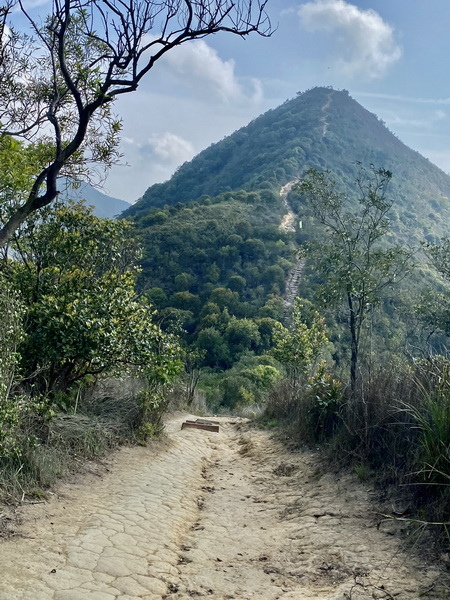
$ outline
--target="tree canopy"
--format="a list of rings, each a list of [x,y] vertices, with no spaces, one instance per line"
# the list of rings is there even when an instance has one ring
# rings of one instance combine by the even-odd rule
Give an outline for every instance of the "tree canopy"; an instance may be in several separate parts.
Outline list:
[[[21,370],[28,387],[44,394],[66,389],[87,375],[118,372],[147,373],[153,370],[164,380],[164,370],[177,370],[180,349],[171,334],[163,333],[154,322],[154,309],[146,302],[136,296],[135,281],[138,274],[137,261],[139,250],[130,233],[131,225],[125,221],[115,221],[96,218],[84,205],[63,205],[40,212],[40,218],[30,219],[14,240],[14,259],[4,262],[3,271],[13,289],[19,290],[26,310],[24,323],[25,335],[19,347]]]
[[[411,253],[408,249],[394,244],[386,245],[386,237],[390,229],[389,214],[393,205],[393,198],[387,193],[392,176],[390,171],[372,166],[368,170],[361,166],[356,181],[357,201],[353,201],[348,193],[342,191],[330,172],[321,173],[311,168],[296,188],[306,202],[314,217],[323,227],[318,236],[317,244],[309,242],[309,253],[315,264],[315,269],[322,274],[324,280],[320,288],[320,295],[323,305],[345,303],[350,337],[350,379],[353,390],[356,381],[363,326],[368,315],[372,313],[374,306],[380,303],[385,289],[393,284],[406,274]]]

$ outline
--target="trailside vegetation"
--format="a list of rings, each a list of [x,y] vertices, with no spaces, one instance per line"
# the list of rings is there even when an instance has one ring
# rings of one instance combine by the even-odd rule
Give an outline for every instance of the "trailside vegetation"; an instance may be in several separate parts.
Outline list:
[[[342,191],[331,174],[308,170],[293,192],[300,194],[302,203],[322,227],[313,240],[304,246],[306,253],[320,277],[322,283],[318,286],[316,299],[321,306],[341,305],[350,338],[350,383],[352,394],[356,392],[360,354],[366,322],[371,319],[373,325],[375,311],[382,301],[386,288],[391,288],[407,275],[412,250],[398,244],[386,243],[386,238],[391,230],[390,212],[394,201],[388,190],[393,174],[387,169],[371,167],[367,171],[361,164],[355,183],[357,191],[356,202],[349,194]]]
[[[0,9],[0,286],[2,293],[0,381],[0,473],[16,473],[20,490],[26,476],[41,483],[46,474],[43,464],[53,462],[44,454],[55,437],[72,452],[96,446],[102,430],[110,428],[111,440],[120,438],[124,430],[114,417],[121,413],[130,431],[142,439],[158,430],[166,400],[162,390],[182,367],[182,351],[176,338],[159,326],[153,305],[136,291],[139,251],[128,223],[97,220],[84,206],[60,204],[57,196],[66,185],[88,179],[117,160],[121,123],[112,110],[115,99],[134,90],[163,55],[186,42],[222,32],[244,37],[252,33],[271,35],[271,27],[264,0],[178,2],[95,0],[52,3],[48,13],[33,17],[33,10],[14,0],[6,0]],[[95,421],[106,415],[90,405],[91,414],[87,421],[82,419],[82,388],[105,376],[138,378],[142,389],[132,393],[128,410],[123,410],[124,398],[118,398],[105,427]]]
[[[202,402],[205,410],[262,414],[265,424],[281,424],[290,444],[321,444],[340,465],[350,465],[361,479],[376,477],[384,484],[407,484],[413,508],[420,508],[423,522],[450,523],[450,434],[450,364],[445,350],[450,333],[448,308],[450,178],[394,138],[379,121],[342,92],[319,87],[266,114],[181,168],[169,182],[152,187],[121,221],[98,220],[82,205],[58,202],[31,213],[11,234],[1,254],[0,397],[0,472],[17,479],[16,492],[27,482],[50,483],[48,464],[55,472],[61,472],[60,453],[92,453],[127,436],[141,441],[161,430],[161,416],[173,388],[191,408]],[[0,209],[4,223],[27,201],[30,186],[49,160],[46,146],[0,137]],[[285,301],[286,287],[300,260],[303,268],[294,306]],[[278,192],[289,182],[293,186],[287,199]],[[13,483],[1,487],[13,496]]]
[[[282,422],[292,443],[325,443],[334,461],[353,468],[357,477],[377,479],[385,486],[393,484],[407,486],[407,496],[413,510],[421,511],[420,527],[431,524],[445,536],[450,518],[450,476],[450,410],[449,357],[440,353],[448,334],[448,311],[449,239],[442,239],[439,244],[424,243],[422,247],[429,263],[442,278],[439,292],[436,284],[420,294],[406,279],[418,267],[412,263],[413,248],[393,244],[390,215],[393,204],[388,187],[392,173],[372,166],[366,171],[361,166],[355,184],[358,194],[341,190],[329,172],[308,171],[293,192],[314,229],[301,249],[308,265],[299,292],[308,291],[308,300],[296,299],[288,332],[278,338],[272,352],[286,367],[288,377],[273,387],[266,402],[265,420]],[[385,339],[400,321],[403,345],[386,350]],[[389,317],[401,307],[400,296],[406,292],[412,296],[400,320]],[[323,314],[322,323],[328,324],[318,339],[319,313],[311,312],[313,306]],[[314,356],[316,361],[308,360],[302,369],[304,357]]]
[[[0,360],[0,416],[2,433],[0,439],[0,473],[18,474],[4,486],[8,494],[14,495],[14,486],[46,485],[64,469],[65,460],[74,453],[92,455],[111,445],[130,438],[142,441],[161,430],[161,418],[167,404],[165,391],[182,368],[182,351],[176,337],[168,332],[163,332],[157,323],[155,308],[136,292],[140,251],[128,222],[96,218],[83,204],[64,203],[41,211],[18,230],[4,251],[0,267],[0,283],[2,287],[2,356]],[[94,397],[90,389],[106,378],[122,380],[112,399],[100,394]],[[129,392],[127,381],[134,389]]]

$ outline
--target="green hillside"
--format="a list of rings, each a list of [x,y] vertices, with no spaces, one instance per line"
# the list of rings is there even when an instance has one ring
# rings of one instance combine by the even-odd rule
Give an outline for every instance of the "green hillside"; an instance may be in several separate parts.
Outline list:
[[[206,352],[205,364],[212,367],[228,368],[247,351],[259,353],[267,349],[270,319],[281,320],[283,315],[283,294],[288,273],[294,262],[295,248],[292,234],[279,228],[283,210],[277,195],[267,192],[241,192],[225,193],[213,199],[208,197],[199,202],[191,202],[162,210],[156,209],[140,222],[144,249],[142,263],[143,271],[140,282],[141,289],[158,309],[165,327],[180,327],[184,330],[186,341]]]
[[[330,169],[346,186],[353,182],[355,172],[353,164],[357,161],[389,169],[394,173],[392,191],[396,198],[396,211],[393,215],[394,227],[405,240],[436,239],[448,233],[447,224],[450,218],[450,177],[419,154],[406,146],[375,116],[350,97],[348,93],[327,88],[314,88],[262,115],[243,128],[218,143],[211,146],[180,168],[169,181],[151,186],[140,200],[123,214],[140,218],[153,208],[194,200],[204,195],[215,196],[224,192],[242,189],[249,191],[269,188],[278,190],[282,185],[301,176],[307,168]]]
[[[388,192],[392,205],[387,216],[389,224],[377,252],[400,246],[408,253],[410,247],[419,247],[422,242],[436,242],[450,233],[450,177],[419,154],[406,146],[376,117],[351,98],[347,92],[324,88],[315,88],[262,115],[232,135],[203,151],[190,162],[183,165],[168,182],[150,187],[142,199],[122,214],[135,222],[143,244],[142,271],[139,283],[140,290],[158,310],[164,328],[182,333],[187,346],[199,350],[205,367],[235,370],[252,358],[262,357],[274,343],[273,333],[281,323],[286,323],[286,289],[305,241],[325,243],[325,232],[308,209],[304,198],[295,189],[287,196],[280,193],[282,186],[301,179],[309,168],[329,172],[350,200],[346,214],[358,213],[358,189],[354,182],[360,167],[388,169],[393,175]],[[370,330],[372,349],[376,348],[379,356],[387,352],[397,353],[416,326],[414,307],[423,286],[435,286],[436,278],[421,255],[415,255],[421,267],[399,286],[387,285],[373,325]],[[330,355],[343,369],[350,359],[345,302],[339,309],[320,302],[320,294],[325,280],[311,256],[307,266],[289,293],[291,300],[297,292],[320,309],[327,319],[331,342]],[[279,227],[288,210],[294,210],[289,227]]]

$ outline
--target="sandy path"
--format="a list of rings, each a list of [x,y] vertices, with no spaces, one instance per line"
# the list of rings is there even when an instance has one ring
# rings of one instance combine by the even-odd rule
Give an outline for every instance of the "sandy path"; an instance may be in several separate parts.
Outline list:
[[[309,452],[290,454],[269,438],[268,432],[251,429],[236,419],[221,418],[220,434],[196,430],[180,430],[181,418],[174,418],[168,426],[169,442],[158,452],[143,448],[122,449],[114,458],[110,473],[102,479],[91,476],[92,485],[63,485],[57,498],[48,504],[27,507],[21,536],[0,543],[0,600],[150,600],[163,599],[182,600],[190,598],[284,600],[363,600],[375,598],[407,600],[448,598],[449,577],[434,567],[405,554],[392,524],[378,526],[369,499],[370,491],[349,478],[339,479],[321,472],[316,454]]]
[[[280,224],[280,228],[287,231],[295,232],[295,215],[288,204],[287,197],[293,186],[295,184],[299,181],[298,180],[294,180],[281,187],[280,191],[280,197],[287,211],[288,212],[284,215]]]

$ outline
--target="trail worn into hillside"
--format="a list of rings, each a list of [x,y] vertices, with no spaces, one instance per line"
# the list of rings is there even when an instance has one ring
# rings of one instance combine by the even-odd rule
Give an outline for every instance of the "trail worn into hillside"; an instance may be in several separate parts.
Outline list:
[[[0,599],[5,600],[183,600],[204,597],[220,600],[353,600],[386,599],[408,600],[448,598],[450,575],[402,550],[403,539],[394,523],[380,521],[370,500],[370,490],[348,477],[340,478],[325,471],[315,452],[289,453],[264,431],[252,429],[243,420],[219,417],[220,433],[180,428],[182,417],[169,421],[167,442],[161,449],[126,448],[117,453],[103,477],[89,476],[88,483],[64,484],[52,502],[28,507],[22,514],[23,522],[17,535],[0,543]]]
[[[295,225],[294,227],[295,219],[295,215],[289,205],[287,199],[288,195],[292,188],[295,183],[297,183],[297,180],[294,180],[281,187],[280,192],[280,197],[284,206],[287,211],[282,220],[280,224],[280,228],[287,231],[295,232]]]
[[[297,258],[286,279],[286,287],[284,297],[284,315],[283,315],[285,322],[289,319],[294,301],[297,295],[301,277],[305,264],[305,260],[302,258]],[[295,232],[295,215],[290,206],[287,199],[290,192],[294,184],[298,182],[298,180],[294,180],[284,185],[280,190],[280,197],[287,211],[280,224],[280,228],[286,231],[290,231]]]
[[[334,90],[330,90],[327,95],[327,99],[324,105],[322,106],[321,110],[323,114],[323,115],[320,119],[320,121],[322,125],[322,137],[323,139],[326,135],[328,131],[329,124],[328,123],[328,110],[331,104],[333,93],[334,95]]]

